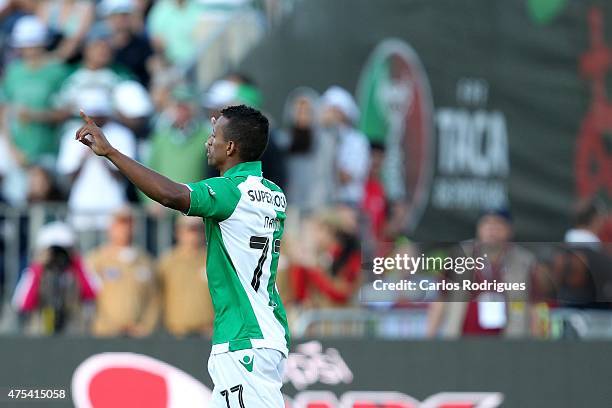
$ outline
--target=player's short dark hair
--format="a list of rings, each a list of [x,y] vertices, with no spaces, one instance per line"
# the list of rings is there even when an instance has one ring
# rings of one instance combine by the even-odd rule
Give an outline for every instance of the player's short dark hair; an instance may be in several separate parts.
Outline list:
[[[224,136],[227,141],[232,140],[237,146],[238,154],[243,161],[255,161],[260,159],[264,152],[268,143],[269,135],[269,123],[267,118],[259,111],[253,108],[243,105],[236,105],[224,108],[221,113],[228,121],[224,129]]]

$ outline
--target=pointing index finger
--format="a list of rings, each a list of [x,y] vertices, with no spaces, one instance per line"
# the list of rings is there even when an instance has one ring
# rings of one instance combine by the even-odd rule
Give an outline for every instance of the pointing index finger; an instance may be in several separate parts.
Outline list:
[[[88,124],[91,125],[95,125],[95,124],[91,118],[85,114],[83,110],[80,110],[80,115],[83,120]]]

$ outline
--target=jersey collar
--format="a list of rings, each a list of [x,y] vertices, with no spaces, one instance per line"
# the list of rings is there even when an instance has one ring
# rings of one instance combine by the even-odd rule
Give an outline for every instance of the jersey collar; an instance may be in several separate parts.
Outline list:
[[[245,162],[239,163],[234,166],[226,171],[222,176],[226,177],[241,175],[247,175],[245,176],[251,175],[255,176],[262,177],[262,170],[261,161],[253,161],[249,162]]]

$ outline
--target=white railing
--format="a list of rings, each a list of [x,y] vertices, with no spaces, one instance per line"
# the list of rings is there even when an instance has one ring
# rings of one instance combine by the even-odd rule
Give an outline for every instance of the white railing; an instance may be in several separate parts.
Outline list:
[[[292,333],[296,338],[305,337],[357,337],[411,339],[426,339],[427,319],[427,307],[421,308],[378,310],[372,310],[356,308],[352,309],[321,309],[296,311],[291,325]],[[587,310],[562,308],[551,310],[548,323],[549,329],[546,338],[551,340],[566,339],[605,340],[612,340],[612,310]]]
[[[0,206],[0,244],[3,248],[2,265],[4,272],[4,293],[0,293],[0,297],[6,302],[11,296],[16,284],[20,271],[25,265],[33,253],[37,235],[41,227],[50,221],[65,221],[70,225],[75,217],[99,217],[101,214],[75,214],[69,211],[65,204],[47,204],[20,208],[5,206]],[[164,216],[159,218],[148,215],[142,207],[133,207],[134,227],[133,241],[136,246],[149,249],[154,255],[158,255],[171,247],[172,243],[174,226],[173,213],[168,213]],[[77,249],[84,253],[106,242],[106,229],[97,229],[96,230],[76,231],[78,245]]]
[[[420,308],[385,310],[371,310],[359,308],[343,309],[316,309],[295,311],[291,327],[292,335],[297,338],[304,337],[362,337],[414,339],[425,338],[427,323],[427,308]]]
[[[398,309],[387,308],[381,309],[358,307],[339,309],[290,309],[290,319],[293,336],[297,338],[311,336],[318,337],[333,336],[416,339],[425,338],[427,323],[427,304],[422,302],[421,307]],[[5,277],[4,291],[0,294],[5,304],[12,296],[19,273],[33,253],[38,232],[43,225],[52,221],[61,220],[70,222],[73,215],[64,204],[47,204],[22,208],[0,206],[0,244],[3,254],[1,259]],[[552,339],[570,338],[589,339],[612,339],[612,310],[573,309],[567,308],[553,309],[547,315],[545,324],[548,328],[546,337]],[[174,214],[170,213],[160,218],[149,216],[142,207],[134,207],[133,211],[134,219],[134,245],[148,249],[153,255],[157,256],[172,246],[173,238]],[[79,250],[83,253],[105,242],[106,238],[106,230],[77,232]],[[6,332],[6,313],[11,308],[3,307],[5,314],[4,319],[0,315],[0,333]],[[14,320],[14,316],[9,316],[8,320]]]
[[[604,310],[557,309],[552,309],[550,319],[550,330],[552,338],[576,338],[593,340],[612,339],[612,311]]]

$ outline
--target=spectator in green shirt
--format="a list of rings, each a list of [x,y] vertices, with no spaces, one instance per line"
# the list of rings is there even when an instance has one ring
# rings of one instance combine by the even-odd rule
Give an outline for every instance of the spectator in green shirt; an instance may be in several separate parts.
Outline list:
[[[188,61],[195,56],[197,44],[197,32],[198,24],[204,10],[196,0],[158,0],[152,7],[148,17],[147,23],[154,47],[157,52],[162,55],[172,64],[180,64]]]
[[[207,127],[202,125],[201,121],[197,119],[196,105],[193,96],[187,88],[181,86],[174,89],[171,96],[171,102],[167,110],[162,112],[153,131],[151,138],[151,147],[147,162],[149,167],[171,179],[179,182],[186,183],[205,178],[205,167],[200,159],[204,154],[205,142],[208,137]],[[157,209],[153,207],[153,213],[160,213]],[[157,204],[147,199],[146,200],[153,205]]]
[[[11,39],[11,45],[19,51],[20,58],[10,63],[7,68],[2,83],[3,96],[8,107],[10,134],[19,156],[19,161],[23,164],[35,163],[48,158],[55,159],[59,143],[55,125],[65,119],[65,113],[52,109],[52,99],[67,75],[67,68],[62,62],[52,60],[45,49],[48,39],[48,31],[44,24],[35,16],[24,16],[19,19],[12,32]]]

